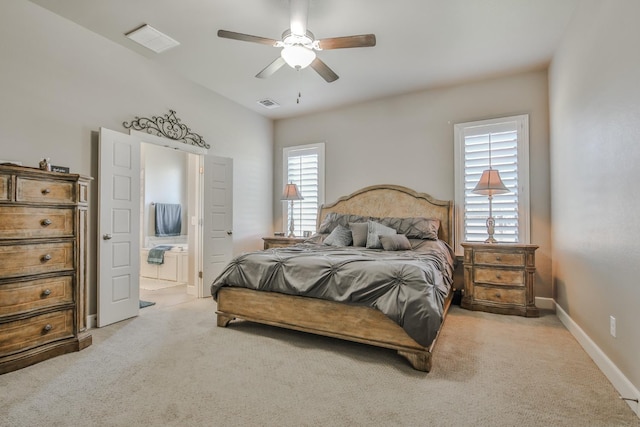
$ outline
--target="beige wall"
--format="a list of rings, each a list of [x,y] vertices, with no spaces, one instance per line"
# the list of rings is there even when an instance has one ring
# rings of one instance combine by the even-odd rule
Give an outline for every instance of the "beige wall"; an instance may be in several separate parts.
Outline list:
[[[25,166],[36,166],[42,157],[50,157],[53,164],[68,166],[75,173],[97,176],[97,138],[94,133],[101,127],[127,132],[121,124],[137,116],[148,117],[165,114],[173,108],[185,124],[211,144],[210,154],[234,158],[234,188],[243,190],[234,192],[234,252],[260,248],[260,238],[272,228],[272,122],[222,97],[171,73],[159,70],[151,61],[25,0],[3,0],[0,5],[0,89],[0,159],[22,161]],[[95,314],[96,252],[97,185],[94,180],[91,199],[90,280],[90,312]]]
[[[454,199],[454,146],[453,127],[455,123],[519,114],[529,114],[530,136],[531,233],[533,243],[538,244],[537,260],[536,297],[552,297],[551,287],[548,116],[548,91],[546,71],[540,70],[506,77],[386,98],[317,114],[275,121],[274,181],[274,229],[281,229],[281,204],[276,197],[282,192],[282,147],[325,141],[326,145],[326,201],[330,202],[363,187],[376,184],[397,184],[430,194],[439,199]]]
[[[640,210],[640,53],[638,46],[640,31],[637,20],[640,15],[640,3],[636,0],[590,0],[583,2],[553,60],[550,70],[551,168],[553,237],[553,273],[558,303],[633,384],[636,390],[640,389],[640,223],[638,219]],[[617,339],[609,335],[609,315],[617,318]]]

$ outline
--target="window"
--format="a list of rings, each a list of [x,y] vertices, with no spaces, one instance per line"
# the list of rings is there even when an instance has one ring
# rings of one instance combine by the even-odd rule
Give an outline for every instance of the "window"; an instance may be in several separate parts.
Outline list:
[[[324,202],[324,143],[320,143],[283,148],[283,163],[284,167],[282,189],[288,183],[295,183],[304,199],[293,202],[293,216],[296,236],[301,236],[304,231],[315,232],[319,206]],[[283,205],[283,230],[289,230],[290,201]]]
[[[456,246],[456,253],[462,253],[460,243],[464,241],[483,242],[487,237],[486,220],[489,215],[489,201],[487,196],[476,194],[472,192],[484,170],[490,167],[499,171],[502,181],[511,192],[493,196],[492,209],[495,222],[495,232],[494,237],[498,242],[529,243],[529,228],[528,115],[510,117],[458,124],[454,125],[455,151]]]

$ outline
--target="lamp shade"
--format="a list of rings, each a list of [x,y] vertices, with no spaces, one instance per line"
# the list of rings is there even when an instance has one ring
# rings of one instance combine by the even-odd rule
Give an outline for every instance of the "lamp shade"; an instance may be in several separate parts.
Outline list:
[[[299,191],[299,190],[296,184],[292,183],[285,185],[285,187],[281,198],[281,200],[303,200],[303,198]]]
[[[482,175],[479,181],[475,187],[472,191],[474,193],[491,196],[496,194],[500,194],[509,193],[510,191],[504,184],[501,179],[498,170],[488,169],[483,171]]]
[[[284,47],[281,52],[281,56],[290,67],[297,69],[301,69],[305,68],[311,64],[317,56],[314,51],[304,46],[300,45],[293,45]]]

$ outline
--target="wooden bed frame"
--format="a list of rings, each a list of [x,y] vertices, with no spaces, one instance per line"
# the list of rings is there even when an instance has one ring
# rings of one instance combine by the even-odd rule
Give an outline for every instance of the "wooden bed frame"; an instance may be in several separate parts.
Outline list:
[[[410,337],[400,326],[376,309],[363,306],[356,306],[325,300],[238,288],[223,287],[217,293],[217,326],[224,327],[237,318],[259,323],[322,335],[397,350],[398,354],[406,358],[414,369],[427,372],[431,369],[432,353],[438,334],[429,347],[422,346]],[[439,238],[452,245],[453,227],[453,202],[434,199],[426,193],[419,193],[405,187],[390,185],[378,185],[364,188],[340,199],[331,204],[321,206],[318,219],[318,226],[329,212],[346,213],[376,217],[417,217],[436,218],[441,221]],[[445,299],[444,317],[450,307],[453,289]]]

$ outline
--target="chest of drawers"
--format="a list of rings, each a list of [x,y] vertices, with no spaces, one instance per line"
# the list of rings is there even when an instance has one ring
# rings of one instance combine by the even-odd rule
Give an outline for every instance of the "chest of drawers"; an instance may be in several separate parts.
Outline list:
[[[535,251],[539,246],[522,244],[498,244],[462,243],[464,250],[464,295],[461,302],[463,308],[474,310],[480,310],[494,313],[520,315],[528,317],[536,317],[540,314],[535,304],[534,284],[535,266]]]
[[[78,175],[47,172],[36,169],[0,164],[0,374],[16,370],[64,353],[81,350],[91,344],[91,336],[88,332],[86,310],[86,257],[89,178]]]

